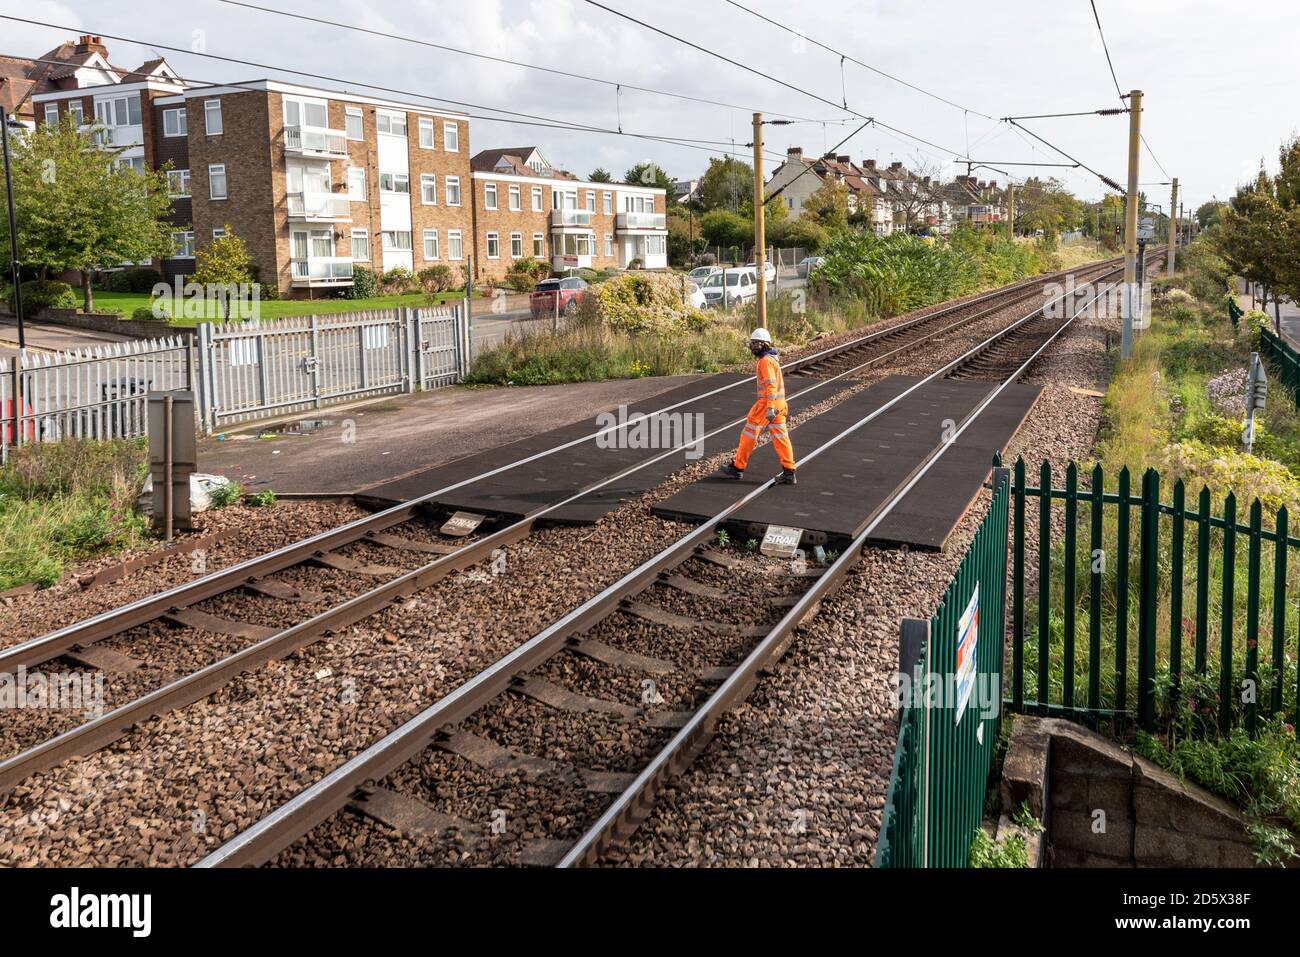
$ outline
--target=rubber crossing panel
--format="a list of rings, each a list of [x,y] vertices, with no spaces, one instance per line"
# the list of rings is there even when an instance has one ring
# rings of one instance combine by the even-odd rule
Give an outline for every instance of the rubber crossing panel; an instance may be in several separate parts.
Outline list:
[[[648,448],[638,440],[652,438],[632,425],[624,436],[632,440],[598,444],[595,438],[437,497],[437,503],[445,507],[516,519],[536,513],[609,476],[659,455],[670,440],[686,435],[692,439],[744,416],[756,397],[751,376],[738,373],[712,375],[627,406],[626,419],[684,402],[666,423],[662,421]],[[592,417],[366,489],[357,498],[369,505],[383,507],[416,498],[595,432],[605,424]],[[615,508],[655,487],[685,465],[735,446],[741,426],[737,424],[695,449],[686,448],[548,515],[546,521],[558,524],[592,524]],[[787,399],[794,413],[831,397],[853,383],[842,380],[828,385],[813,377],[787,376]],[[707,394],[733,383],[742,383],[713,395]],[[617,408],[607,412],[617,417]]]
[[[878,508],[993,390],[994,384],[973,380],[937,380],[917,389],[800,468],[796,486],[776,486],[740,510],[728,524],[748,537],[760,537],[767,525],[778,524],[805,529],[804,544],[842,543],[858,535]],[[871,536],[871,542],[939,550],[977,496],[989,474],[994,453],[1004,448],[1036,401],[1040,387],[1015,385],[1009,387],[953,442],[907,497],[894,508]],[[760,446],[743,480],[730,480],[715,474],[695,483],[651,509],[659,516],[698,523],[722,510],[748,488],[761,483],[779,471],[772,450]],[[790,432],[797,458],[830,440],[921,380],[892,375]]]

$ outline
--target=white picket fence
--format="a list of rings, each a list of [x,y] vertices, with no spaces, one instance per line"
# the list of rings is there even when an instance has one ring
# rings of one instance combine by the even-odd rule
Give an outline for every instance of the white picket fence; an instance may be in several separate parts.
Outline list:
[[[58,441],[66,437],[131,438],[147,434],[146,402],[149,391],[193,389],[199,428],[208,433],[235,423],[311,410],[372,396],[441,388],[459,382],[467,370],[470,338],[461,306],[304,316],[276,321],[200,325],[193,341],[180,337],[119,343],[58,354],[22,353],[14,359],[0,358],[0,395],[3,423],[0,427],[0,456],[6,457],[14,443]]]

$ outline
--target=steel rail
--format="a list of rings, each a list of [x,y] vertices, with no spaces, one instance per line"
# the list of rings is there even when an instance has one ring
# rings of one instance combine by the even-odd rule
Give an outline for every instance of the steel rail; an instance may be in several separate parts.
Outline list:
[[[651,412],[639,413],[620,423],[533,454],[263,554],[202,577],[109,610],[25,642],[0,649],[0,673],[37,666],[71,650],[82,648],[206,599],[226,593],[327,552],[364,539],[366,535],[413,519],[418,509],[445,494],[514,469],[658,415],[754,381],[751,376]],[[870,340],[911,327],[915,323],[1021,290],[1026,285],[1064,273],[1060,271],[993,291],[975,299],[946,306],[923,317],[868,334],[784,365],[786,371],[796,372],[798,367],[831,355],[853,349]],[[797,393],[803,395],[816,385]]]
[[[357,787],[366,781],[381,779],[430,745],[442,728],[459,722],[508,689],[516,676],[541,664],[563,649],[572,635],[588,629],[618,609],[623,599],[646,588],[664,571],[685,562],[734,513],[774,485],[774,479],[767,480],[570,612],[344,763],[199,861],[197,867],[244,866],[262,863],[347,804]],[[895,396],[803,458],[806,463],[853,433],[914,392],[944,374],[951,364],[925,377]],[[839,581],[848,565],[841,566],[843,555],[820,580]],[[812,605],[801,601],[781,621],[797,621]]]
[[[718,720],[751,693],[763,668],[781,656],[792,639],[794,629],[815,610],[819,602],[832,593],[853,566],[860,560],[868,538],[981,413],[1043,353],[1103,293],[1099,292],[1064,323],[1010,375],[994,387],[964,419],[948,441],[936,447],[875,511],[862,531],[821,577],[811,586],[640,773],[564,856],[558,866],[592,865],[612,845],[628,836],[646,817],[664,783],[691,763],[713,736]],[[984,347],[983,343],[945,368],[957,367]],[[998,339],[1010,334],[1019,324],[997,334]]]

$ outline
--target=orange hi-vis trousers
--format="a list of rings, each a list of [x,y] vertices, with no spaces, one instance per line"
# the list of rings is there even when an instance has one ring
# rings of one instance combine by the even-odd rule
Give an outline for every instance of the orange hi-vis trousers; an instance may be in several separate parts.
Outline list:
[[[734,459],[734,466],[743,471],[764,428],[768,429],[781,465],[784,469],[795,470],[796,464],[786,422],[788,412],[782,372],[775,351],[765,353],[759,358],[756,369],[758,388],[758,397],[748,414]],[[775,416],[770,422],[767,417],[769,409],[775,410]]]

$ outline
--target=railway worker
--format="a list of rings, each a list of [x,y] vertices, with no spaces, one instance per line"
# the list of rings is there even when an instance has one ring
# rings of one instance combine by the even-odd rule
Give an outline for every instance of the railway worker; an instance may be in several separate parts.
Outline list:
[[[750,350],[756,358],[757,400],[750,409],[733,461],[725,465],[721,471],[726,477],[738,479],[742,477],[751,454],[762,431],[766,426],[783,470],[776,483],[792,485],[796,483],[796,463],[786,424],[788,409],[782,372],[770,333],[764,328],[755,328],[751,334],[749,344]]]

